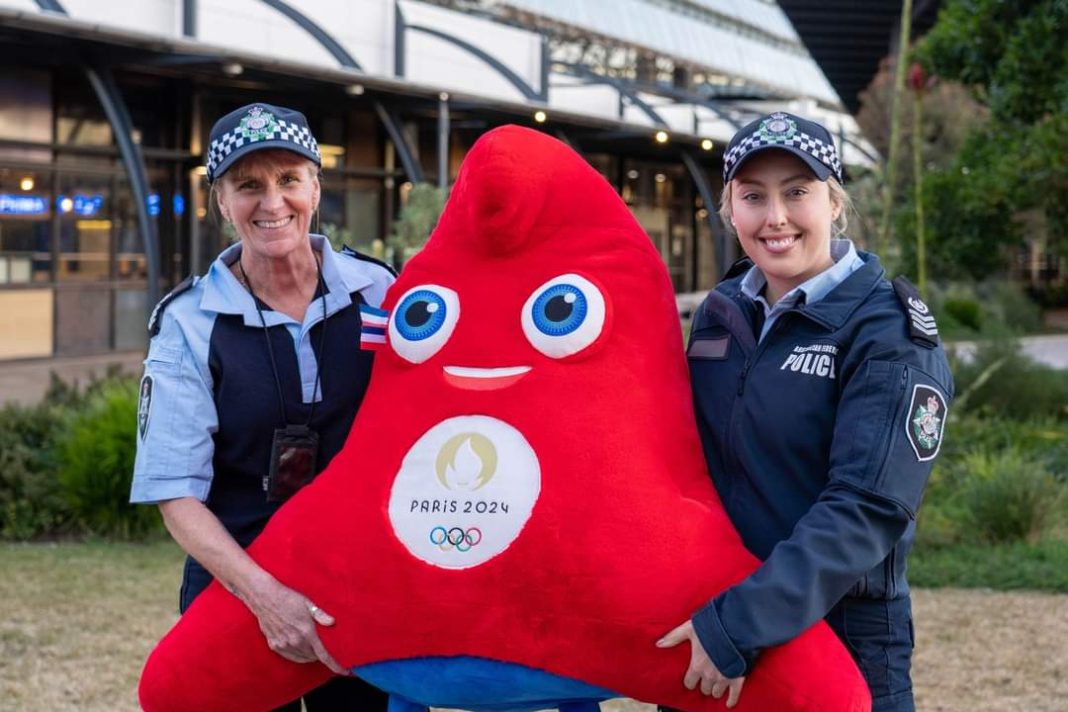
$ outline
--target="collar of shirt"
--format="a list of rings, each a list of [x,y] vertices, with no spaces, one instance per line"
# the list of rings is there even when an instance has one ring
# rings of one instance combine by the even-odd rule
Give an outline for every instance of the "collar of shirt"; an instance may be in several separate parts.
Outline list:
[[[230,267],[241,255],[241,243],[235,243],[223,251],[212,264],[205,278],[204,294],[201,300],[201,309],[229,314],[242,314],[246,326],[260,326],[261,322],[252,296],[231,272]],[[327,290],[326,299],[328,316],[352,304],[351,293],[362,289],[373,282],[369,278],[351,270],[343,270],[339,264],[339,257],[329,245],[325,237],[318,235],[310,235],[312,248],[321,256],[323,280]],[[272,310],[263,310],[264,320],[268,326],[294,322],[290,317]],[[308,326],[322,319],[322,310],[309,308],[305,320]]]
[[[784,312],[802,303],[810,305],[818,302],[864,264],[851,241],[847,239],[831,239],[830,251],[835,264],[786,293],[773,305],[769,305],[763,294],[768,280],[755,264],[745,275],[740,285],[742,293],[761,306],[766,314],[759,340],[763,339],[776,319]]]

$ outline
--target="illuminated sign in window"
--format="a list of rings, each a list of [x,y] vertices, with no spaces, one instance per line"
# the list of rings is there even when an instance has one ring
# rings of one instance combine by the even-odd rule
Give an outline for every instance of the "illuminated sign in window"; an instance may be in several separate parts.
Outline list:
[[[7,215],[41,216],[48,214],[48,202],[45,198],[38,196],[18,194],[0,194],[0,214]]]
[[[56,205],[58,210],[62,213],[67,214],[72,214],[81,217],[92,217],[97,215],[100,211],[103,205],[104,197],[99,194],[91,196],[80,194],[76,194],[72,196],[60,195],[56,197]]]
[[[179,194],[175,194],[173,197],[173,212],[176,217],[184,214],[185,208],[185,200],[183,196]]]
[[[160,213],[160,197],[158,193],[152,193],[147,196],[146,201],[149,215],[156,218]]]

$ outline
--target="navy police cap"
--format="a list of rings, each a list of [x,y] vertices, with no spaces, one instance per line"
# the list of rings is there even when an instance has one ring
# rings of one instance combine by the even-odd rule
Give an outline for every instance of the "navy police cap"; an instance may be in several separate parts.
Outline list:
[[[207,156],[207,182],[212,183],[230,168],[236,161],[254,151],[266,149],[285,149],[303,156],[321,167],[321,157],[318,145],[308,126],[305,116],[297,111],[264,103],[255,103],[236,109],[218,120],[212,128]]]
[[[741,165],[752,156],[763,151],[774,149],[787,151],[802,159],[821,181],[825,181],[833,175],[839,183],[843,182],[842,167],[836,146],[831,135],[822,125],[785,112],[775,112],[749,123],[737,132],[728,145],[724,155],[723,177],[725,185],[732,179]]]

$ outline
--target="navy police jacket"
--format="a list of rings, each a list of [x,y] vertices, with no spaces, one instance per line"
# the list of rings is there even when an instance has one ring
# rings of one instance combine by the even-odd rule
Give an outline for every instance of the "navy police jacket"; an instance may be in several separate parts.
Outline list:
[[[688,352],[698,425],[711,475],[728,514],[748,547],[764,564],[744,581],[722,593],[693,616],[694,629],[713,662],[728,678],[744,675],[763,648],[789,641],[825,615],[843,596],[890,600],[908,595],[904,561],[914,539],[915,517],[932,464],[940,445],[954,383],[931,316],[913,288],[901,279],[890,285],[876,256],[860,252],[864,264],[819,301],[786,310],[758,345],[752,327],[756,304],[740,291],[741,276],[726,280],[710,293],[694,317]]]

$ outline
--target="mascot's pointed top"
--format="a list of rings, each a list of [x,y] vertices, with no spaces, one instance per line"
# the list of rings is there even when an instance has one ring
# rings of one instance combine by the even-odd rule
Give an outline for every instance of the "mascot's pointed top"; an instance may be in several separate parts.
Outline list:
[[[632,233],[635,238],[643,236],[626,206],[608,183],[591,165],[564,143],[542,132],[513,125],[506,125],[487,132],[472,147],[466,157],[437,231],[452,241],[467,242],[469,247],[483,254],[507,254],[522,249],[531,238],[566,227],[570,229],[617,229]]]

